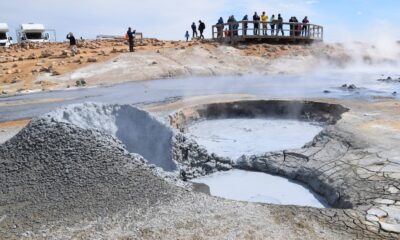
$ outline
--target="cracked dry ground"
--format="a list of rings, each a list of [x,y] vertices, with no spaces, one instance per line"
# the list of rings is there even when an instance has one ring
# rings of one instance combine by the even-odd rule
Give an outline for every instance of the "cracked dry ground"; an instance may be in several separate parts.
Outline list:
[[[400,161],[397,144],[400,139],[400,127],[399,120],[400,114],[399,103],[395,101],[384,101],[368,102],[355,100],[351,101],[337,100],[323,100],[320,102],[335,103],[340,104],[349,109],[337,124],[326,127],[313,141],[301,149],[268,153],[262,156],[243,157],[232,166],[235,168],[276,174],[305,183],[311,188],[325,197],[333,208],[329,209],[319,209],[279,206],[268,206],[269,211],[276,213],[269,216],[295,226],[307,225],[311,230],[302,236],[313,239],[311,233],[315,234],[320,238],[334,238],[338,233],[341,239],[398,239],[400,230]],[[187,107],[190,119],[191,113],[191,108]],[[294,217],[290,218],[288,213],[292,213]],[[246,214],[244,209],[239,214]],[[273,234],[267,238],[275,238]],[[257,220],[258,213],[253,217]],[[330,232],[327,236],[325,231]],[[289,239],[293,237],[288,235]]]
[[[334,223],[345,232],[356,232],[356,238],[388,238],[398,239],[400,230],[400,159],[397,144],[400,139],[399,116],[399,103],[394,101],[369,103],[352,101],[342,103],[351,110],[343,115],[343,119],[335,125],[328,127],[316,137],[314,141],[302,149],[298,150],[270,153],[263,156],[242,157],[235,167],[249,170],[260,171],[282,175],[305,183],[319,193],[325,196],[332,207],[346,210],[310,210],[311,215],[330,225]]]

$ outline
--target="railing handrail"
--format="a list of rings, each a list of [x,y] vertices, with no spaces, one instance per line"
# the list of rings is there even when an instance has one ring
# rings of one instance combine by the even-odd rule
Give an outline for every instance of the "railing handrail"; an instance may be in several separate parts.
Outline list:
[[[258,21],[250,20],[241,20],[239,21],[229,22],[225,22],[222,24],[216,24],[212,26],[212,33],[213,39],[219,39],[224,38],[224,32],[227,30],[229,34],[228,38],[235,38],[240,37],[243,39],[258,37],[259,38],[274,38],[272,37],[281,38],[283,36],[286,38],[300,39],[319,40],[323,40],[324,32],[323,26],[311,23],[293,22],[278,22],[278,20],[263,22],[262,20]],[[275,31],[276,33],[268,36],[260,33],[266,30],[269,31]],[[251,30],[259,32],[252,34],[246,33]],[[284,36],[283,32],[290,32],[289,36]],[[282,32],[281,36],[278,36],[278,31]],[[301,26],[300,30],[298,27],[293,28],[293,26]],[[265,25],[269,26],[266,28],[262,27]],[[259,24],[258,28],[254,25]],[[226,30],[225,27],[230,27]],[[216,33],[218,36],[214,37]],[[288,28],[290,25],[290,29]]]
[[[269,22],[257,21],[250,20],[244,21],[246,20],[240,20],[242,21],[229,22],[231,23],[226,22],[223,24],[218,24],[218,23],[212,26],[212,27],[216,27],[220,25],[224,25],[225,26],[237,24],[244,23],[248,23],[252,24],[257,23],[261,23],[266,24],[264,23],[271,25],[271,24],[278,25],[278,24],[287,25],[291,24],[296,25],[317,26],[315,27],[323,28],[323,26],[315,24],[307,23],[307,24],[300,22],[286,22],[278,23],[280,22],[275,22],[267,21]]]

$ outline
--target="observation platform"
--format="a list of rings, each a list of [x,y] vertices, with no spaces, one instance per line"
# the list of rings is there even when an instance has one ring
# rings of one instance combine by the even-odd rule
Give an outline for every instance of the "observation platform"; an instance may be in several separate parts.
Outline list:
[[[217,41],[234,44],[240,42],[259,42],[275,44],[296,44],[303,43],[307,44],[315,42],[323,42],[324,30],[322,26],[313,24],[293,23],[284,22],[280,24],[276,23],[268,22],[267,23],[251,21],[237,21],[229,23],[213,25],[212,28],[212,40]],[[258,29],[255,28],[255,24],[259,25]],[[278,26],[281,25],[281,28]]]

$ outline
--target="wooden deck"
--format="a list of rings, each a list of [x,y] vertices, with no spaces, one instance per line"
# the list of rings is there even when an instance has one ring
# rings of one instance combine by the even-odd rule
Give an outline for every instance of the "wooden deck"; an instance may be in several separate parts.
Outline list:
[[[258,22],[259,25],[258,34],[255,34],[254,29],[254,24],[257,22],[251,21],[237,21],[237,22],[221,24],[212,26],[212,39],[215,41],[230,43],[234,44],[240,42],[259,42],[277,44],[289,44],[321,42],[323,41],[324,30],[322,26],[313,24],[291,23],[282,23],[282,30],[278,28],[278,24],[274,24],[275,28],[272,32],[271,22],[266,23]],[[266,35],[264,35],[264,28],[266,25]]]

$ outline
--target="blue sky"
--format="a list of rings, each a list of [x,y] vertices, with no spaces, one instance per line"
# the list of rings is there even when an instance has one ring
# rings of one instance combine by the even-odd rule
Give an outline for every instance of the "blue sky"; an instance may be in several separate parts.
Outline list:
[[[86,38],[92,38],[99,34],[124,34],[128,26],[132,26],[149,37],[156,37],[162,39],[182,39],[185,31],[190,29],[191,22],[201,19],[205,21],[208,28],[215,23],[220,15],[226,19],[228,15],[234,14],[240,20],[244,14],[252,15],[254,11],[266,11],[268,15],[282,13],[286,21],[292,14],[300,18],[308,15],[311,21],[324,26],[326,41],[340,41],[374,39],[380,35],[400,39],[400,28],[393,23],[400,22],[400,14],[396,13],[400,10],[400,0],[287,0],[171,0],[61,0],[0,0],[0,22],[7,22],[13,30],[21,23],[32,22],[45,24],[47,28],[53,28],[57,30],[59,40],[63,39],[68,31],[72,31],[77,36],[82,36]],[[210,27],[206,33],[210,36]]]

